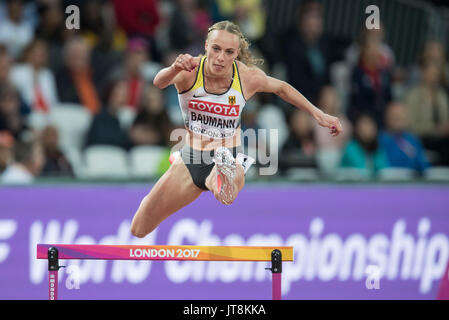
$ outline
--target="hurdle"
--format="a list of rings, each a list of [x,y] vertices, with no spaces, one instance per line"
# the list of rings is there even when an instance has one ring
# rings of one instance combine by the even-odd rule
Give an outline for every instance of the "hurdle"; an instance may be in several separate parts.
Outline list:
[[[48,300],[58,300],[58,271],[62,266],[59,265],[59,259],[65,259],[70,260],[74,259],[79,260],[91,259],[96,260],[135,260],[180,261],[271,261],[271,268],[265,268],[272,272],[272,300],[281,300],[281,287],[282,261],[293,261],[293,247],[240,246],[199,246],[181,245],[177,246],[169,245],[84,245],[58,244],[37,244],[37,259],[46,259],[48,262]]]

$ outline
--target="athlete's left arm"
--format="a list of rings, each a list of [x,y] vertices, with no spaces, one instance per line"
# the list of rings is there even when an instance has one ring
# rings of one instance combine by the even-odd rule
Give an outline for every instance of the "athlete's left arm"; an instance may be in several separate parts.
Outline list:
[[[286,82],[266,75],[263,71],[255,67],[252,71],[253,75],[250,79],[256,92],[263,92],[274,93],[288,103],[306,111],[322,126],[330,129],[330,135],[336,136],[342,132],[342,126],[338,118],[325,113],[310,102],[298,91],[296,89]]]

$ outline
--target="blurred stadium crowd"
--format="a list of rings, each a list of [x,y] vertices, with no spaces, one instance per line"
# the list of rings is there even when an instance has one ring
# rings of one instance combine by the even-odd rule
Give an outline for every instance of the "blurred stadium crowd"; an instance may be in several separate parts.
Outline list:
[[[170,141],[171,130],[183,127],[175,87],[159,90],[152,85],[152,79],[161,68],[170,64],[179,53],[202,54],[208,27],[215,22],[226,19],[236,22],[252,44],[253,53],[266,61],[260,67],[269,74],[287,81],[324,112],[340,117],[345,133],[334,139],[326,129],[318,127],[308,114],[284,103],[274,95],[259,94],[247,103],[242,118],[242,129],[278,129],[279,176],[302,179],[334,178],[351,180],[385,178],[410,179],[448,176],[449,154],[449,70],[446,48],[436,39],[426,39],[413,64],[400,69],[396,64],[395,53],[385,40],[385,35],[392,26],[381,25],[380,29],[369,30],[362,28],[358,39],[350,39],[341,51],[323,29],[325,8],[320,1],[299,0],[296,23],[281,33],[267,39],[266,1],[150,0],[73,1],[55,0],[0,0],[0,182],[5,183],[28,183],[39,177],[94,178],[141,178],[156,177],[166,170],[170,149],[177,141]],[[65,8],[73,3],[80,8],[80,29],[67,29]]]

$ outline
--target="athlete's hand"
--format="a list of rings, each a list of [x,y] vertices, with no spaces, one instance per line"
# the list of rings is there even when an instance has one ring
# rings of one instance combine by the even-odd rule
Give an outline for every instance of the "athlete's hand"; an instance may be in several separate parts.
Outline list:
[[[182,54],[177,57],[175,61],[172,65],[177,71],[183,71],[183,70],[191,72],[192,71],[199,65],[199,62],[195,58],[188,54]]]
[[[342,126],[338,118],[327,114],[323,112],[320,112],[316,118],[317,121],[320,126],[329,128],[330,130],[330,134],[333,136],[337,136],[343,131]]]

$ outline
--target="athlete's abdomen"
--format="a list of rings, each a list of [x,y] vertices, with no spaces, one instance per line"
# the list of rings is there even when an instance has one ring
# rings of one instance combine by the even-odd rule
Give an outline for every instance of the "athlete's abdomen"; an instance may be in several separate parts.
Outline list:
[[[234,136],[226,138],[208,138],[203,135],[197,134],[187,128],[186,141],[192,148],[200,150],[214,150],[219,147],[222,146],[229,148],[232,148],[241,145],[241,131],[240,126],[236,129],[236,132]]]

